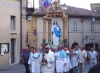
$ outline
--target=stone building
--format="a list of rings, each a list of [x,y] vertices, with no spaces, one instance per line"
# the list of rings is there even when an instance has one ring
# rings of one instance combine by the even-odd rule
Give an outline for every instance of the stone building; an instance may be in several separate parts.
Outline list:
[[[93,3],[89,6],[91,6],[91,10],[94,11],[100,12],[100,3]]]
[[[69,6],[68,6],[64,4],[65,5],[60,5],[61,7],[64,11],[64,12],[68,17],[67,22],[67,26],[66,26],[68,30],[69,31],[65,33],[67,33],[67,44],[69,47],[73,47],[74,45],[85,46],[88,51],[90,49],[88,48],[94,47],[96,50],[100,45],[100,28],[99,30],[100,24],[100,13],[98,12],[86,9],[80,8]],[[43,37],[43,16],[45,16],[46,15],[48,11],[42,7],[39,7],[39,9],[38,7],[32,16],[32,20],[28,22],[28,44],[29,42],[30,46],[33,46],[37,48],[41,45],[43,39],[42,35]],[[53,16],[55,17],[52,17],[52,21],[54,20],[58,21],[58,24],[61,26],[62,32],[63,35],[63,27],[64,29],[63,25],[62,18],[57,16]],[[47,41],[48,39],[48,22],[46,25],[46,42],[49,42]],[[32,34],[35,32],[32,30],[36,30],[37,31],[37,35]],[[61,40],[63,40],[63,37],[61,37]],[[52,24],[52,23],[51,21],[51,26]],[[52,36],[51,39],[52,41]]]
[[[20,3],[21,5],[20,0],[0,0],[0,66],[5,66],[14,64],[19,63],[20,55],[20,51],[22,47],[26,47],[26,41],[25,43],[26,37],[26,29],[27,31],[26,24],[26,10],[24,9],[26,6],[26,1],[24,0],[22,0],[22,10],[20,5]],[[21,15],[21,9],[22,11],[22,18]]]

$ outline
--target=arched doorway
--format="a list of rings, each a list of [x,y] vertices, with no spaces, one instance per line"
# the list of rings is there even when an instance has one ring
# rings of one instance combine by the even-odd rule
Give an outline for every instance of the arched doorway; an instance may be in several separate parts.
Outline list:
[[[75,46],[79,46],[77,42],[74,42],[72,45],[72,49],[76,48],[75,47]]]

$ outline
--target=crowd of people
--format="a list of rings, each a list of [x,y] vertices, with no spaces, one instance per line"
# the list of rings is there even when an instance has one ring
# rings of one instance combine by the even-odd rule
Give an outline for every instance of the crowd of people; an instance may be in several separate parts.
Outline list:
[[[78,73],[77,71],[79,71],[79,73],[86,73],[85,72],[85,65],[87,61],[87,57],[91,58],[90,59],[90,62],[92,66],[96,65],[97,63],[97,53],[92,47],[91,50],[88,54],[87,52],[84,48],[84,47],[75,46],[73,49],[62,46],[64,45],[59,45],[57,49],[56,50],[52,50],[50,46],[46,44],[43,49],[42,45],[41,47],[40,45],[39,49],[36,50],[36,48],[35,50],[33,46],[32,48],[31,46],[30,51],[28,47],[22,49],[21,54],[21,60],[25,61],[24,62],[24,65],[26,69],[26,73]],[[30,66],[30,70],[29,68]]]

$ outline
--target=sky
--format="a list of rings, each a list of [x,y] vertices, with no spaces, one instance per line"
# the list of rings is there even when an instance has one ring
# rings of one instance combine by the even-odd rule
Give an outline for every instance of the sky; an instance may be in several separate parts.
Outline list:
[[[89,9],[90,9],[90,4],[93,3],[100,3],[100,0],[60,0],[61,5],[62,4],[66,3],[66,5],[67,5],[80,8]],[[35,2],[35,8],[38,8],[39,6],[39,0],[34,0]]]

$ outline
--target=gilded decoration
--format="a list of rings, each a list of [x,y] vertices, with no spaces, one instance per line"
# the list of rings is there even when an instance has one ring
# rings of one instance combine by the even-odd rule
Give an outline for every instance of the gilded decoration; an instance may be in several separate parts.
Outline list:
[[[56,0],[53,2],[52,3],[46,10],[47,14],[46,12],[46,16],[43,17],[43,40],[46,40],[46,20],[48,23],[48,41],[52,40],[51,39],[51,26],[50,28],[51,24],[52,17],[62,17],[63,25],[63,32],[64,36],[63,34],[63,40],[66,39],[67,39],[67,20],[68,18],[66,14],[65,16],[64,10],[60,5],[60,4],[59,0]],[[65,26],[66,26],[66,27],[65,28]]]

